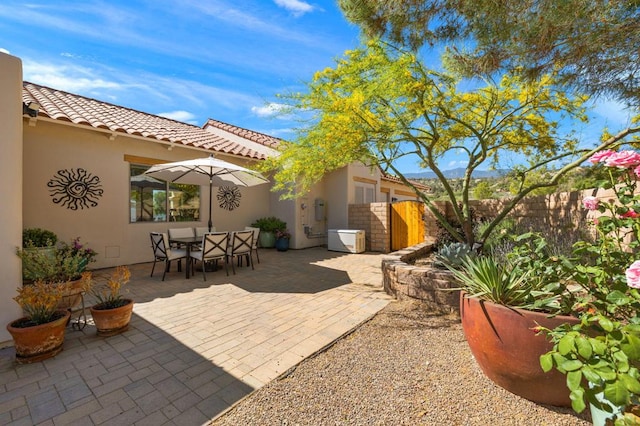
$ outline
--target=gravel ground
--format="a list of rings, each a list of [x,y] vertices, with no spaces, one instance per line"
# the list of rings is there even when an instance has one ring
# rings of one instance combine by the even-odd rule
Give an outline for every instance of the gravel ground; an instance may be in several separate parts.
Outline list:
[[[229,425],[496,425],[591,425],[588,412],[577,415],[570,409],[539,405],[514,395],[495,385],[485,377],[476,363],[467,345],[457,316],[430,314],[422,303],[408,301],[392,303],[373,318],[326,350],[304,361],[285,375],[253,393],[211,424],[216,426]]]

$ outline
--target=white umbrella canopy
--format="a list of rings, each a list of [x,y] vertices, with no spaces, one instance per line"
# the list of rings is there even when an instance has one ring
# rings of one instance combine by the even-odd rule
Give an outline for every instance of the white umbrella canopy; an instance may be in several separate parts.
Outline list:
[[[209,185],[209,217],[208,226],[210,231],[212,228],[212,220],[211,216],[212,206],[212,190],[213,186],[233,185],[248,187],[270,182],[259,173],[225,161],[215,158],[212,154],[208,157],[169,163],[157,164],[151,167],[145,174],[173,183],[179,183],[201,185]]]

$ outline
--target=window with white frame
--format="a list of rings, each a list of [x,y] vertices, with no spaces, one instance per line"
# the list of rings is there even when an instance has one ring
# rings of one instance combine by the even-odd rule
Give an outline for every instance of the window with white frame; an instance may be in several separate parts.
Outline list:
[[[374,185],[362,184],[357,184],[355,187],[355,204],[366,204],[375,202],[375,189]]]

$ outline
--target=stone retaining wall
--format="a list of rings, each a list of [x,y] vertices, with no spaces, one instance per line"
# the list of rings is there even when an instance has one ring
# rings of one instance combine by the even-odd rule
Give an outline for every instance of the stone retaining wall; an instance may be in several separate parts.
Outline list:
[[[417,258],[426,256],[432,249],[432,244],[422,243],[396,252],[383,257],[382,263],[383,285],[386,292],[399,300],[418,299],[426,303],[433,309],[452,312],[459,311],[459,291],[444,290],[454,288],[458,285],[450,271],[428,267],[416,266],[409,263]]]

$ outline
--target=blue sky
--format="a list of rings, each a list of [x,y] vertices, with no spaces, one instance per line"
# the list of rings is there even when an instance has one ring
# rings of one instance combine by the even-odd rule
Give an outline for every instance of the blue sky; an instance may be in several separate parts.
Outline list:
[[[32,0],[28,1],[2,0],[0,4],[0,49],[22,59],[25,80],[116,104],[198,125],[211,118],[286,139],[293,137],[294,122],[274,117],[275,94],[302,90],[315,71],[334,65],[335,58],[359,44],[359,29],[345,20],[334,0],[307,1],[303,0],[94,0],[76,1]],[[625,124],[628,116],[617,104],[601,102],[592,114],[597,122],[582,129],[585,140],[595,138],[605,122],[614,130]],[[415,161],[407,160],[399,166],[404,173],[420,171]],[[449,156],[441,165],[444,169],[462,166],[454,156]]]

